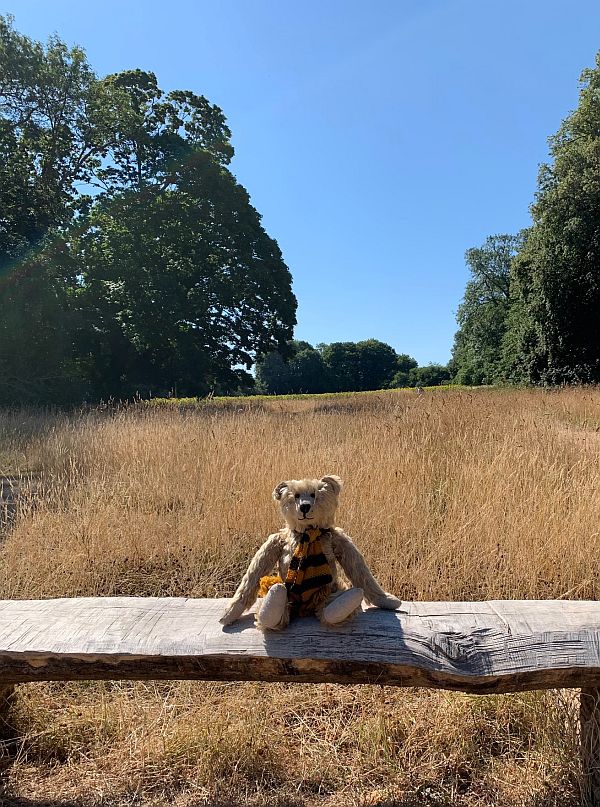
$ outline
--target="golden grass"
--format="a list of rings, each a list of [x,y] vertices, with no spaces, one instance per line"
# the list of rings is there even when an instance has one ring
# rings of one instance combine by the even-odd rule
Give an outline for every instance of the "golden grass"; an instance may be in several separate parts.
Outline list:
[[[42,473],[41,493],[35,507],[26,507],[6,538],[0,556],[2,597],[140,594],[223,596],[231,595],[254,549],[280,523],[269,493],[280,479],[337,472],[345,481],[338,522],[354,536],[383,585],[405,599],[540,598],[544,597],[599,598],[599,513],[600,390],[550,392],[500,390],[380,393],[375,395],[259,401],[253,403],[81,413],[73,416],[7,412],[0,417],[0,435],[13,466]],[[373,805],[574,805],[578,803],[574,701],[565,694],[541,693],[485,698],[429,691],[368,687],[193,683],[155,684],[90,684],[22,686],[15,708],[15,719],[25,738],[3,779],[7,795],[72,804],[138,804]]]

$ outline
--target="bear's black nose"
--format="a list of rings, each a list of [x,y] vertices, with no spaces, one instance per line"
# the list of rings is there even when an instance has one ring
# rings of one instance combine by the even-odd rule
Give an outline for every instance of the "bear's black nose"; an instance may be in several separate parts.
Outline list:
[[[310,503],[302,503],[299,508],[302,513],[306,515],[309,511],[311,507]]]

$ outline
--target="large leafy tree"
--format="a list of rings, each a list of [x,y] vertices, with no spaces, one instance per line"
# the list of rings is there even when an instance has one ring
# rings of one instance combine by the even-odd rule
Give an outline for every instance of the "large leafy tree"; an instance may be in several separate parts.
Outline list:
[[[161,92],[154,74],[136,70],[97,79],[79,48],[68,49],[56,36],[44,46],[16,33],[9,18],[0,18],[0,367],[4,385],[0,398],[23,400],[25,389],[33,390],[28,399],[51,400],[51,384],[66,393],[65,379],[79,376],[91,395],[129,396],[135,392],[178,390],[186,393],[238,388],[252,382],[247,370],[259,352],[278,347],[290,337],[296,314],[290,276],[276,243],[267,236],[247,194],[226,168],[234,152],[222,110],[190,91]]]
[[[510,276],[512,260],[524,244],[524,232],[517,235],[497,235],[488,237],[482,246],[468,249],[464,257],[472,275],[466,285],[464,296],[457,313],[458,330],[455,336],[453,358],[456,369],[456,379],[458,383],[471,385],[492,384],[500,378],[503,372],[503,356],[502,349],[511,302],[510,287]]]
[[[103,395],[165,393],[200,394],[212,389],[228,392],[253,381],[247,372],[258,354],[286,342],[295,321],[295,300],[291,291],[291,278],[277,245],[265,232],[245,190],[202,150],[170,172],[168,187],[157,185],[144,191],[130,190],[96,202],[88,219],[70,243],[69,257],[79,269],[78,305],[86,322],[81,358],[92,370],[95,385]]]
[[[511,375],[515,380],[537,383],[600,382],[600,53],[596,59],[596,68],[583,71],[578,108],[566,118],[558,132],[549,142],[553,163],[541,167],[536,201],[532,208],[533,226],[525,245],[514,263],[512,278],[513,304],[506,341],[506,353]]]
[[[106,78],[110,95],[119,98],[119,130],[110,151],[110,161],[96,172],[98,181],[106,187],[70,243],[70,258],[80,271],[77,297],[87,337],[81,340],[83,363],[90,367],[96,389],[104,396],[158,393],[200,394],[209,390],[230,391],[252,384],[248,371],[258,354],[286,343],[295,322],[295,299],[291,291],[291,277],[275,241],[266,234],[248,196],[226,167],[233,153],[223,112],[192,92],[161,93],[153,73],[132,71]]]

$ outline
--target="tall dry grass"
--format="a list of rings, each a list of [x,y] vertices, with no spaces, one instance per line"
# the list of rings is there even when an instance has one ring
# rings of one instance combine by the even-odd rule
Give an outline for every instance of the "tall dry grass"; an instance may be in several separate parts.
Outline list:
[[[6,538],[0,556],[2,597],[140,594],[230,596],[256,546],[281,523],[269,494],[280,479],[337,472],[345,481],[338,522],[355,538],[384,586],[405,599],[599,597],[600,390],[564,390],[560,392],[483,390],[416,395],[412,392],[182,409],[163,408],[47,417],[13,455],[32,459],[43,480],[36,506],[26,508]],[[550,692],[493,698],[375,687],[191,684],[147,685],[136,684],[40,685],[22,688],[14,712],[20,730],[29,732],[5,776],[6,793],[82,800],[86,804],[252,804],[261,805],[349,804],[574,805],[578,801],[573,700]],[[0,437],[11,432],[0,420]]]

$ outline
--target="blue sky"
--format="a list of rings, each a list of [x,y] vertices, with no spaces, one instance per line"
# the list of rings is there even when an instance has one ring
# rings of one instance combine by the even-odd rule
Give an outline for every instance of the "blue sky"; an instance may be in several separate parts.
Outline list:
[[[192,89],[222,107],[229,121],[236,153],[231,169],[249,192],[269,234],[276,238],[290,267],[299,304],[296,336],[314,343],[379,338],[423,363],[448,361],[455,329],[455,313],[469,275],[464,264],[465,249],[482,243],[489,234],[515,232],[528,224],[539,163],[547,158],[547,139],[577,102],[579,76],[600,48],[600,2],[543,0],[209,0],[159,2],[148,0],[4,0],[3,13],[13,13],[17,30],[40,40],[55,32],[71,44],[82,44],[99,75],[135,67],[155,71],[162,89]]]

